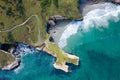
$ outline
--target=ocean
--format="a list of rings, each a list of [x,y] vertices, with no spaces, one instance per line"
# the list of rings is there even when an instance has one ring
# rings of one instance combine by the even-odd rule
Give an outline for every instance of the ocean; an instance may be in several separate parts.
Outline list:
[[[111,3],[106,3],[102,4],[105,5],[104,7],[92,10],[85,15],[83,19],[83,21],[78,21],[74,20],[70,22],[65,30],[62,34],[60,39],[58,43],[59,47],[61,47],[64,51],[77,56],[80,58],[80,62],[78,66],[76,66],[72,64],[68,64],[72,72],[66,73],[64,71],[58,70],[53,67],[53,63],[54,63],[56,59],[54,57],[47,54],[45,52],[39,51],[32,53],[26,54],[26,55],[22,57],[22,62],[20,67],[14,70],[10,71],[1,71],[0,69],[0,80],[120,80],[120,7],[119,5],[115,5]]]

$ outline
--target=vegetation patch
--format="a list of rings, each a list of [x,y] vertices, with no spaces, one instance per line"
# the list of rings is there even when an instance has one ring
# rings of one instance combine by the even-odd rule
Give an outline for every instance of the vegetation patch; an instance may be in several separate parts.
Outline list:
[[[1,0],[0,3],[0,30],[6,30],[11,28],[22,23],[23,22],[29,17],[34,14],[38,15],[37,16],[37,19],[36,17],[32,17],[26,24],[14,30],[9,33],[0,33],[0,42],[3,43],[12,43],[14,41],[28,43],[33,45],[33,47],[35,43],[41,43],[45,41],[48,37],[48,34],[46,32],[46,23],[51,16],[56,15],[67,16],[69,18],[76,19],[74,18],[79,18],[82,16],[79,13],[77,6],[78,5],[78,1],[76,0]],[[8,36],[12,36],[12,40],[10,37]]]
[[[49,52],[54,55],[55,55],[57,59],[56,63],[58,64],[69,63],[77,64],[78,60],[78,58],[71,58],[68,56],[69,54],[64,52],[54,43],[48,42],[50,41],[46,41],[46,46],[45,51]]]
[[[6,53],[0,50],[0,68],[4,68],[3,67],[8,65],[15,61],[15,59],[10,53]]]

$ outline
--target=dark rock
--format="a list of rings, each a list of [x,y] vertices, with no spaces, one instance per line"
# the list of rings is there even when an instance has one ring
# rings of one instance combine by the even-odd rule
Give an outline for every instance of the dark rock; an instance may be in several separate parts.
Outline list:
[[[49,20],[48,23],[49,24],[52,26],[55,26],[55,24],[54,20]]]
[[[110,1],[114,4],[116,4],[120,5],[120,0],[117,1],[117,0],[113,1]]]
[[[54,42],[54,38],[52,37],[50,37],[49,40],[50,42]]]
[[[11,47],[12,48],[16,48],[17,47],[17,43],[12,43],[14,44],[0,44],[0,49],[5,51],[10,52]]]
[[[19,65],[20,67],[21,59],[20,58],[16,58],[16,59],[13,63],[2,68],[2,70],[12,70],[18,67]]]
[[[21,61],[22,60],[18,58],[15,65],[12,67],[11,66],[11,70],[13,70],[20,66]]]
[[[63,20],[67,20],[67,17],[62,16],[58,15],[53,15],[55,16],[51,16],[47,23],[46,28],[47,33],[49,34],[49,30],[50,30],[54,28],[55,28],[57,22]]]

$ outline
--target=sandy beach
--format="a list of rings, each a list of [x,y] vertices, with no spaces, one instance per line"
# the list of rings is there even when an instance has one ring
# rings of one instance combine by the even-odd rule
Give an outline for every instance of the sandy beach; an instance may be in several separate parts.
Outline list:
[[[67,26],[71,21],[72,20],[60,20],[62,21],[57,21],[55,26],[50,30],[49,29],[50,34],[54,39],[54,41],[57,45],[62,34],[66,28]]]

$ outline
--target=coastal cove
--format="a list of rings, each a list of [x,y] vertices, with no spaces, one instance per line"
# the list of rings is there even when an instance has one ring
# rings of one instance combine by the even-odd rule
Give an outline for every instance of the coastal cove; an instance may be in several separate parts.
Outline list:
[[[11,70],[19,66],[21,61],[21,58],[22,54],[28,53],[26,52],[26,48],[30,48],[44,51],[53,56],[57,58],[55,63],[53,65],[56,69],[60,69],[66,72],[70,72],[72,70],[69,70],[69,66],[66,65],[66,63],[71,63],[75,65],[79,65],[79,57],[78,57],[74,55],[69,54],[65,52],[56,45],[55,43],[51,42],[50,41],[51,35],[48,35],[48,37],[41,35],[43,36],[40,36],[42,31],[44,31],[40,29],[38,32],[38,42],[33,44],[32,42],[31,45],[35,46],[33,47],[29,45],[22,45],[18,42],[12,42],[12,44],[1,44],[1,51],[5,52],[4,51],[6,52],[4,53],[9,53],[16,58],[15,61],[8,65],[5,66],[1,65],[3,66],[2,69],[3,70]],[[13,31],[20,27],[21,27],[27,23],[32,17],[35,17],[36,18],[38,23],[37,22],[38,26],[37,24],[38,28],[40,25],[38,16],[35,14],[36,15],[32,15],[29,17],[22,23],[12,27],[13,28],[11,28],[7,30],[1,30],[0,33],[8,33],[9,35],[9,37],[10,41],[13,37],[11,33]],[[54,15],[56,16],[52,16],[48,22],[47,24],[52,27],[53,26],[57,24],[55,24],[58,20],[58,22],[64,20],[69,20],[65,17],[60,16],[58,15]],[[47,30],[43,32],[46,34],[46,31],[47,33],[49,29],[45,29]],[[43,41],[44,39],[41,37],[45,37],[44,38],[46,37],[46,39],[47,40]],[[21,50],[21,45],[22,47],[22,53]],[[6,64],[8,63],[3,63]],[[33,49],[32,51],[34,51]]]
[[[30,80],[35,79],[35,77],[29,78],[27,77],[25,78],[26,75],[33,75],[34,72],[34,76],[36,76],[36,79],[39,79],[40,78],[44,80],[45,79],[47,80],[48,78],[52,80],[52,79],[56,79],[53,77],[54,78],[50,77],[50,75],[53,76],[58,75],[62,73],[63,74],[68,75],[71,73],[65,73],[65,72],[58,69],[55,69],[53,66],[54,62],[55,64],[56,58],[45,52],[38,50],[31,46],[20,42],[16,48],[16,50],[13,55],[18,55],[18,54],[15,53],[20,53],[19,55],[21,55],[21,61],[20,65],[16,68],[11,70],[0,70],[0,79],[5,79],[10,80],[8,79],[17,80],[15,79],[19,80],[24,79],[28,80],[30,78]],[[77,66],[70,64],[67,63],[67,65],[71,66],[68,68],[73,71],[77,69],[78,66]],[[31,70],[29,74],[29,72],[27,73],[28,68],[30,70]],[[35,72],[36,72],[40,73],[37,75]],[[42,73],[45,73],[46,75],[43,74],[42,76]],[[37,77],[39,75],[41,77]],[[71,67],[74,66],[74,68]],[[8,75],[8,76],[6,75],[7,73]],[[35,69],[32,69],[33,68]],[[18,76],[19,75],[21,76]],[[46,76],[48,77],[45,77]]]
[[[5,66],[6,65],[3,65],[2,70],[12,70],[20,66],[22,56],[24,56],[28,53],[35,53],[41,51],[46,54],[52,55],[52,56],[56,58],[56,63],[53,64],[56,69],[60,69],[66,72],[69,72],[68,65],[67,67],[66,62],[64,62],[64,59],[63,61],[62,59],[63,58],[67,59],[67,61],[68,63],[72,63],[76,65],[80,64],[79,63],[79,58],[73,55],[72,55],[65,53],[64,54],[62,52],[61,56],[56,56],[59,54],[56,54],[57,52],[54,53],[50,51],[53,51],[48,49],[50,48],[43,46],[45,47],[41,46],[43,48],[38,47],[40,48],[36,48],[31,46],[30,45],[19,42],[20,43],[8,44],[1,44],[0,51],[4,52],[4,54],[11,54],[14,58],[15,56],[15,61],[10,64]],[[51,47],[52,49],[52,45],[50,45],[50,43],[49,42],[45,43],[49,45],[46,46],[51,46]],[[62,58],[61,58],[62,54],[64,55]],[[64,64],[59,64],[62,62],[63,62],[63,63]],[[3,57],[6,58],[6,56]],[[6,62],[3,63],[6,64]],[[55,49],[57,49],[56,47]],[[58,49],[57,51],[59,51]],[[62,60],[62,61],[60,61],[60,60]],[[70,62],[69,61],[70,59]]]
[[[47,10],[44,14],[40,13],[33,14],[33,13],[30,14],[19,23],[16,25],[8,27],[10,28],[5,28],[0,30],[0,41],[0,68],[0,80],[120,80],[120,24],[120,9],[119,0],[113,0],[115,1],[109,0],[81,0],[77,1],[82,5],[78,6],[78,7],[83,17],[78,17],[78,15],[74,15],[74,17],[71,17],[76,11],[75,5],[70,6],[73,12],[69,13],[69,10],[66,17],[64,11],[66,8],[63,9],[63,12],[59,11],[60,15],[55,15],[52,11],[48,11],[49,9],[56,10],[55,13],[57,13],[56,9],[62,9],[58,7],[53,8],[53,6],[58,6],[53,2],[58,0],[53,0],[49,2],[48,3],[52,4],[45,6],[44,9]],[[72,4],[72,0],[67,2],[67,1],[62,0],[58,2],[60,7],[63,2],[67,5]],[[40,5],[31,0],[27,0],[32,3],[32,5],[36,4],[35,7]],[[7,43],[2,42],[2,37]],[[3,37],[6,33],[8,37]],[[36,1],[38,2],[43,3],[40,1]],[[76,0],[75,2],[74,4],[76,4]],[[45,11],[41,9],[41,11]],[[49,14],[49,19],[48,17]],[[43,23],[42,21],[43,18]]]

